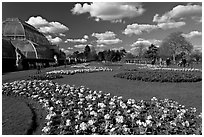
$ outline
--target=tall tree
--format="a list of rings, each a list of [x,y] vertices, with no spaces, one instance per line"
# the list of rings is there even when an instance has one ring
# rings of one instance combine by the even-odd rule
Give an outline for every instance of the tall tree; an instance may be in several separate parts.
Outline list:
[[[144,56],[145,58],[154,59],[158,57],[158,48],[153,44],[151,44],[148,48],[148,49],[149,50],[145,51]]]
[[[173,32],[175,33],[171,33],[168,37],[163,40],[160,46],[159,51],[159,55],[165,57],[173,57],[173,61],[175,62],[175,59],[176,55],[180,53],[181,52],[186,52],[187,54],[191,53],[192,49],[193,49],[193,45],[188,41],[181,35],[183,33],[181,32]]]
[[[91,53],[91,50],[89,46],[87,45],[84,50],[84,55],[87,60],[88,60],[89,57]]]

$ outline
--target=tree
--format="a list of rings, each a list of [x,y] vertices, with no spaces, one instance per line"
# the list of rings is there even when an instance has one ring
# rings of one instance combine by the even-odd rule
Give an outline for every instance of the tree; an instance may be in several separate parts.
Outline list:
[[[197,63],[202,59],[202,52],[199,50],[194,50],[191,55],[191,57],[193,60],[194,58]]]
[[[141,44],[137,45],[137,47],[135,47],[136,55],[137,56],[141,58],[142,58],[146,50],[146,44],[145,46],[142,42]]]
[[[91,53],[91,50],[89,46],[87,45],[84,50],[84,55],[87,60],[88,60],[89,57]]]
[[[98,52],[98,59],[99,61],[103,61],[105,59],[104,56],[104,52]]]
[[[186,52],[187,54],[191,53],[192,49],[193,49],[193,45],[188,41],[181,35],[183,33],[181,32],[173,32],[175,33],[171,33],[168,37],[163,40],[160,46],[159,51],[159,56],[164,57],[172,57],[174,62],[175,62],[175,59],[176,55],[180,53],[181,52]]]
[[[146,58],[152,59],[156,59],[158,56],[158,49],[155,45],[151,44],[148,49],[149,50],[145,51],[144,56]]]

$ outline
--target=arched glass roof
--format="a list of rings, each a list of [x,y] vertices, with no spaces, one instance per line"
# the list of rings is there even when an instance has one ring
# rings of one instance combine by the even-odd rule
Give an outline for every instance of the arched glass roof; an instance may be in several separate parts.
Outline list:
[[[50,43],[45,36],[41,33],[34,27],[25,22],[20,20],[17,18],[9,18],[4,21],[3,20],[2,27],[2,34],[3,38],[12,39],[26,39],[31,41],[39,45],[50,45]]]
[[[9,19],[11,18],[7,19],[6,21],[3,21],[2,26],[2,35],[5,36],[25,36],[24,28],[23,26],[17,18]]]
[[[26,58],[30,58],[37,59],[38,57],[38,55],[36,49],[32,43],[33,42],[31,42],[27,40],[15,40],[11,41],[12,44],[16,49],[17,47]]]

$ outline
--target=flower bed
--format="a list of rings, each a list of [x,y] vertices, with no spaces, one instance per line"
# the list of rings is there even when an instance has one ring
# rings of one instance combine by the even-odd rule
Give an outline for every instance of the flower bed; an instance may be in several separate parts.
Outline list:
[[[136,71],[126,72],[119,73],[113,76],[115,77],[124,78],[130,80],[139,80],[147,82],[197,82],[202,80],[202,77],[200,75],[196,75],[192,73],[184,72],[169,71],[161,70],[140,70]]]
[[[87,67],[91,64],[89,63],[84,63],[80,64],[71,66],[71,68],[89,68]]]
[[[86,69],[82,69],[70,70],[56,70],[49,72],[46,73],[49,74],[57,74],[68,75],[72,75],[78,73],[90,73],[94,72],[107,71],[112,71],[112,69],[104,67],[105,68],[101,67],[96,68],[98,67],[90,67]]]
[[[142,67],[137,67],[140,69],[144,69],[157,70],[161,70],[176,71],[180,71],[195,72],[202,72],[202,69],[188,68],[172,68],[162,67],[158,65],[146,65]]]
[[[94,91],[84,87],[79,87],[77,88],[66,84],[62,85],[46,80],[35,80],[29,81],[24,80],[20,81],[16,81],[11,83],[4,83],[2,87],[2,94],[24,96],[30,98],[39,102],[48,112],[45,125],[42,131],[46,134],[69,134],[74,135],[87,134],[85,135],[91,134],[110,135],[115,134],[124,135],[128,134],[132,135],[147,134],[154,134],[152,135],[161,134],[163,135],[168,134],[202,134],[201,124],[202,120],[201,115],[197,115],[195,108],[186,109],[185,106],[181,105],[174,101],[169,99],[159,100],[154,97],[150,100],[144,101],[145,100],[136,101],[133,99],[123,100],[123,97],[111,96],[110,94],[106,94],[101,91]]]
[[[37,75],[29,76],[30,78],[34,80],[34,79],[37,80],[50,80],[62,78],[64,77],[60,74],[39,74]]]

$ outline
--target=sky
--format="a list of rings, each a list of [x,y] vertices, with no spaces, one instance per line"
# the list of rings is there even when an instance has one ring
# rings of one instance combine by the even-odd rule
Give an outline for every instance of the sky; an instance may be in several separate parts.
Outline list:
[[[79,51],[83,51],[85,46],[88,45],[93,48],[94,47],[96,51],[102,51],[106,49],[123,49],[134,54],[138,47],[141,43],[147,46],[151,44],[160,45],[163,39],[165,39],[171,33],[180,31],[185,38],[190,42],[191,42],[195,49],[202,49],[202,3],[196,2],[141,2],[82,2],[16,2],[2,2],[2,21],[8,18],[16,17],[32,25],[45,35],[50,42],[58,45],[65,53],[70,54],[77,50]]]

